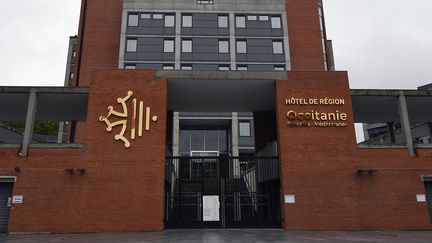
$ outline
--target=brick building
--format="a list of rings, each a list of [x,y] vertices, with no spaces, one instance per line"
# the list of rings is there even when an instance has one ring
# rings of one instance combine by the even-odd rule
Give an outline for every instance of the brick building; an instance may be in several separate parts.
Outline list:
[[[154,231],[169,228],[203,228],[268,227],[309,230],[430,230],[428,202],[432,200],[432,145],[416,144],[412,137],[411,123],[431,124],[432,90],[350,90],[347,72],[334,71],[331,43],[326,37],[322,3],[318,0],[276,0],[258,1],[228,0],[201,1],[195,0],[83,0],[74,66],[72,87],[57,88],[13,87],[0,87],[0,101],[5,107],[0,115],[2,121],[26,121],[22,142],[18,144],[0,143],[0,201],[0,229],[9,232],[107,232]],[[370,145],[357,145],[354,123],[399,123],[406,142],[402,144]],[[68,143],[36,144],[31,141],[34,121],[69,121]]]

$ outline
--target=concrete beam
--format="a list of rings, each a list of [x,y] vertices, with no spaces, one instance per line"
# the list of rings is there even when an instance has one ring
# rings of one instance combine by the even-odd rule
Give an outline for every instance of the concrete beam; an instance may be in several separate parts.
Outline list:
[[[210,76],[212,80],[287,80],[288,76],[287,72],[267,71],[246,71],[248,72],[240,71],[223,71],[225,72],[217,71],[177,71],[159,70],[156,74],[156,78],[167,79],[195,79],[208,80]]]
[[[409,155],[412,157],[416,157],[416,152],[415,150],[413,141],[412,136],[410,123],[408,110],[407,108],[407,104],[405,95],[403,91],[401,91],[399,95],[399,108],[401,120],[401,123],[402,131],[405,137],[407,146],[409,151]]]
[[[428,97],[432,97],[432,91],[426,90],[394,90],[388,89],[390,90],[384,89],[351,89],[351,95],[354,96],[399,96],[402,91],[405,96],[417,96]]]
[[[37,97],[36,90],[32,89],[30,93],[28,102],[27,113],[25,123],[25,127],[23,141],[20,156],[25,157],[29,156],[28,155],[29,145],[31,143],[33,135],[33,130],[36,113],[37,101]]]

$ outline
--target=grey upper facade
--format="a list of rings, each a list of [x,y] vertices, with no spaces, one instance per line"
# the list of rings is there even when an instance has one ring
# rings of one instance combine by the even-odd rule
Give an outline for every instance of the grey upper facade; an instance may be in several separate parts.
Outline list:
[[[124,0],[123,7],[122,29],[120,38],[121,44],[119,56],[119,68],[136,69],[194,70],[254,70],[283,71],[292,69],[290,65],[287,21],[284,0],[247,1],[235,0],[210,1],[182,0],[178,1],[170,0],[157,1],[141,0]]]

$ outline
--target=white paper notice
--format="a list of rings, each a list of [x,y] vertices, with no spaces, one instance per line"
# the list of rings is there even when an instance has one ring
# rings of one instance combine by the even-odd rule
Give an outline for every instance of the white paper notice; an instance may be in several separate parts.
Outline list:
[[[219,211],[220,205],[219,200],[219,196],[203,196],[203,221],[219,221]]]

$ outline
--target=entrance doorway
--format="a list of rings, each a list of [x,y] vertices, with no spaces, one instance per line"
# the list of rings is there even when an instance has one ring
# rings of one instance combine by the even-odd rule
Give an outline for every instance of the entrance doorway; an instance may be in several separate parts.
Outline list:
[[[167,157],[166,181],[167,185],[166,200],[166,215],[165,220],[167,228],[232,228],[255,227],[280,228],[280,212],[278,159],[274,157],[231,157],[227,156],[211,157]]]
[[[0,233],[4,233],[7,232],[8,228],[8,224],[10,208],[12,203],[12,201],[13,179],[5,178],[0,178]]]

